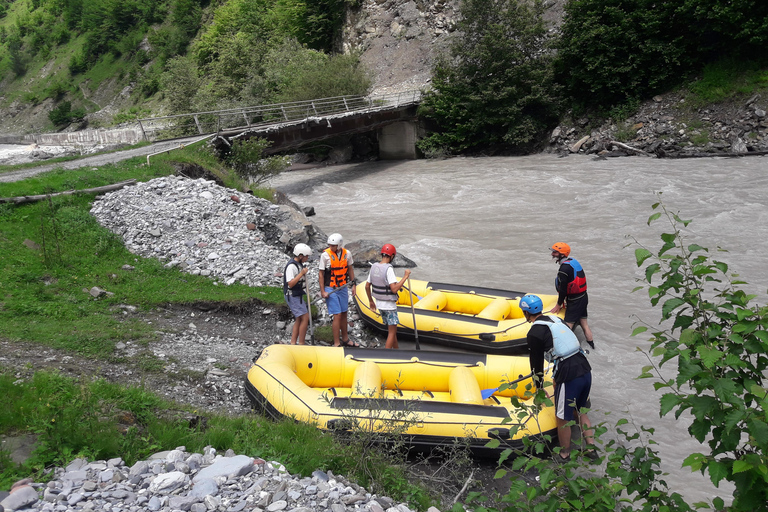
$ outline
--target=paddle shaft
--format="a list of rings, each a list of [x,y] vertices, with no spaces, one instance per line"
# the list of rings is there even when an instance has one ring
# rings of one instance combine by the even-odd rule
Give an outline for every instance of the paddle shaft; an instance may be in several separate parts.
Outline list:
[[[420,346],[418,336],[418,332],[417,328],[416,321],[415,309],[413,299],[413,294],[410,281],[410,277],[408,277],[407,280],[410,302],[413,319],[413,324],[415,340],[416,350],[420,350]]]
[[[311,305],[312,305],[310,292],[309,285],[309,280],[305,277],[305,285],[307,300],[308,311],[309,317],[310,343],[312,346],[315,343],[314,338],[313,324],[312,315]]]

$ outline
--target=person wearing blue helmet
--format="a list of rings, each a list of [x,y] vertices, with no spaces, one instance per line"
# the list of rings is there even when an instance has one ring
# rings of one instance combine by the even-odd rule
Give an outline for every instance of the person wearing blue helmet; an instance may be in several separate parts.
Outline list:
[[[594,437],[591,423],[587,414],[580,411],[587,407],[592,383],[591,367],[573,331],[557,317],[543,314],[543,304],[541,298],[535,295],[529,294],[520,299],[519,305],[527,321],[532,323],[527,335],[530,365],[533,375],[533,381],[537,389],[543,388],[544,366],[545,360],[553,364],[554,398],[558,436],[558,440],[561,450],[556,456],[565,461],[570,458],[571,448],[571,429],[565,425],[576,416],[582,431],[587,456],[592,459],[597,458],[594,448]],[[548,397],[552,396],[547,392]]]

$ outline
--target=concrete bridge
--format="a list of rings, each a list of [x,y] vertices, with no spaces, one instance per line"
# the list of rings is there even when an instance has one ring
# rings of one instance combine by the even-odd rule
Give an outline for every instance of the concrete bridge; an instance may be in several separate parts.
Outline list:
[[[377,131],[379,147],[379,157],[383,159],[413,159],[417,157],[416,145],[417,139],[417,109],[421,96],[420,91],[408,91],[399,93],[377,96],[348,96],[297,102],[159,117],[138,120],[142,136],[148,142],[195,134],[210,135],[214,144],[218,146],[231,146],[232,141],[258,137],[271,141],[271,146],[264,152],[271,154],[297,148],[310,142],[359,133]]]

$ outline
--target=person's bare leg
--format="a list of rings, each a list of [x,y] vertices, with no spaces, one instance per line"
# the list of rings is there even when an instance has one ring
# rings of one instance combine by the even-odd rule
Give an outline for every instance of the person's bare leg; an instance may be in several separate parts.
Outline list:
[[[386,342],[385,348],[390,349],[398,349],[399,347],[397,337],[397,325],[388,325],[388,334]]]
[[[594,348],[593,343],[593,335],[591,330],[588,324],[587,318],[580,319],[580,324],[582,328],[585,338],[590,345]]]
[[[304,345],[306,344],[305,340],[306,334],[308,328],[309,320],[308,313],[299,317],[294,325],[294,329],[296,329],[296,322],[299,325],[297,338],[298,344]],[[296,344],[292,340],[292,344]]]
[[[588,445],[594,445],[594,432],[592,427],[591,422],[586,413],[583,414],[579,413],[578,416],[584,442]]]
[[[333,316],[332,325],[333,336],[334,342],[334,346],[337,347],[341,345],[340,331],[341,329],[341,314],[337,314]]]
[[[558,438],[558,442],[561,448],[559,456],[564,459],[570,454],[571,440],[571,427],[567,425],[570,421],[557,418],[556,419]]]
[[[340,316],[340,324],[341,338],[343,344],[345,340],[349,341],[348,330],[348,312],[344,312],[336,316]]]

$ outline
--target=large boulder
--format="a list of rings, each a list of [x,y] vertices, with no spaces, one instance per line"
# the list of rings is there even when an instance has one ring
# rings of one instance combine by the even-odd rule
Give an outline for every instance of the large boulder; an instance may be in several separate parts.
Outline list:
[[[345,248],[351,252],[354,262],[354,267],[369,268],[372,264],[380,261],[381,255],[380,251],[385,242],[370,240],[359,240],[346,244]],[[393,264],[394,267],[410,268],[417,267],[416,263],[398,252]]]

